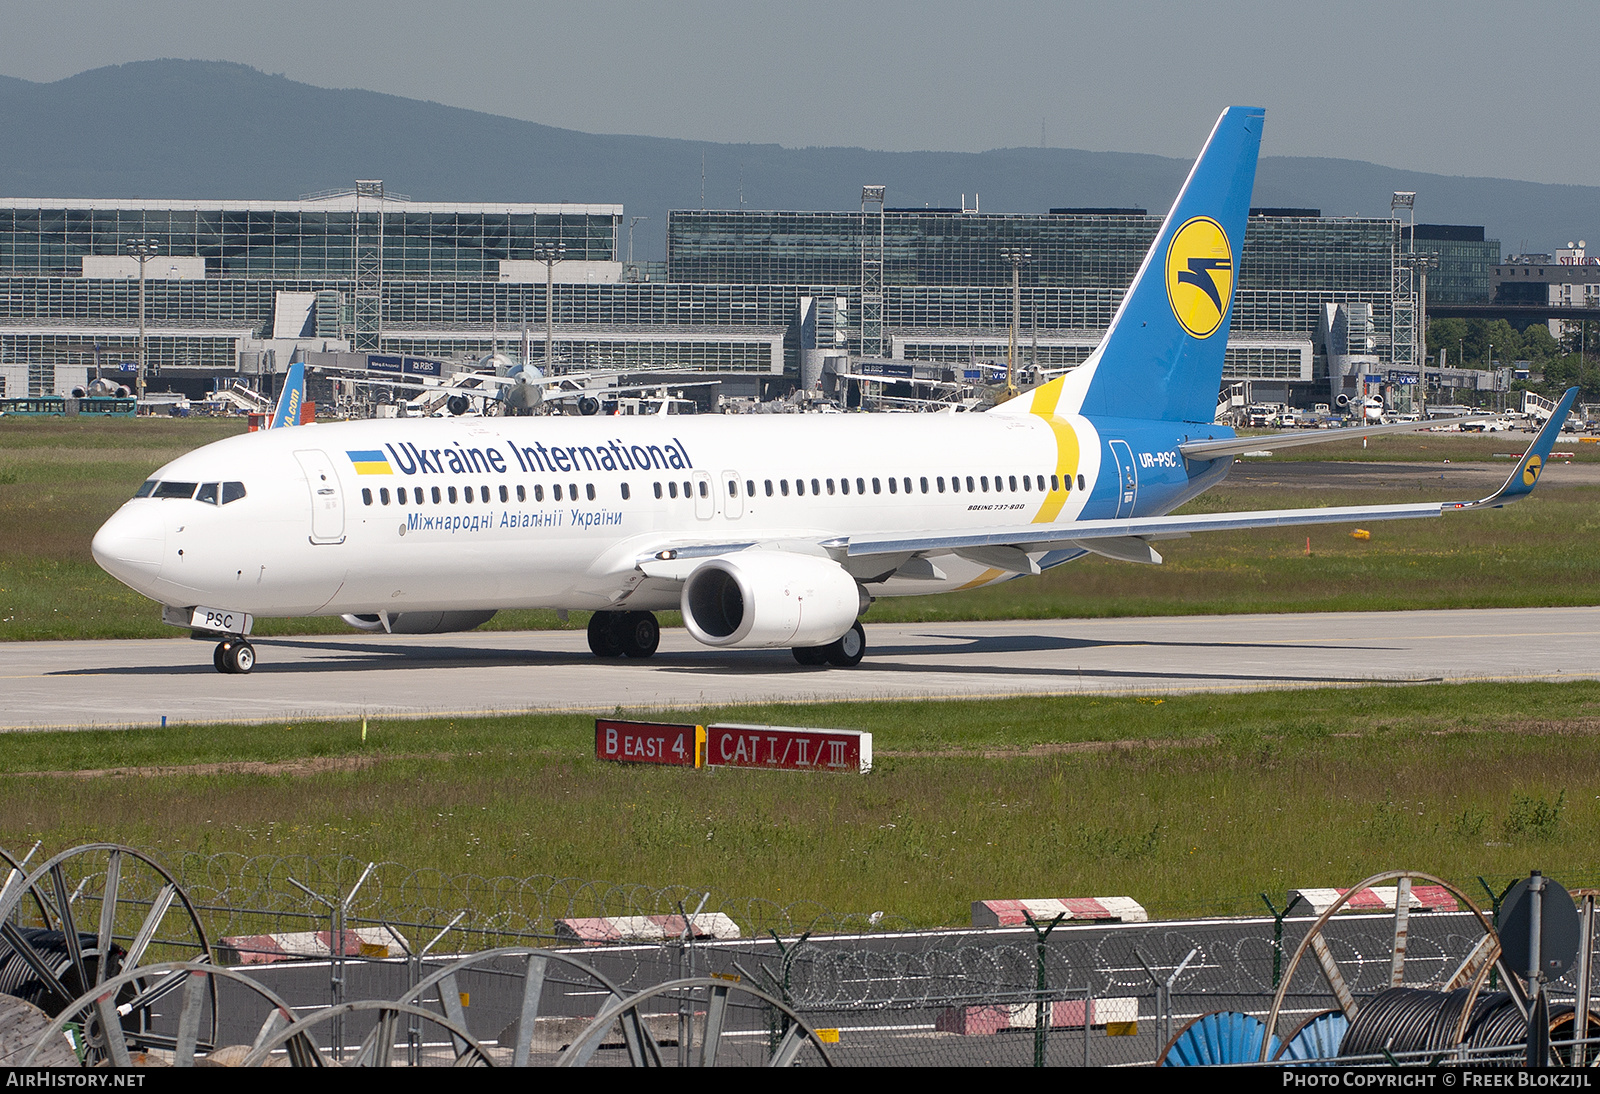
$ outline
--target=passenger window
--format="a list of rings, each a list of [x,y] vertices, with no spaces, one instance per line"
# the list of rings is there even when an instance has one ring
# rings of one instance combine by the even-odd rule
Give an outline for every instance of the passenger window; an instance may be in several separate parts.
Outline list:
[[[536,502],[544,502],[544,491],[542,485],[536,484],[533,489],[534,497]]]
[[[865,482],[863,478],[858,477],[856,480],[856,490],[858,494],[864,495],[866,492]]]
[[[813,495],[821,495],[820,483],[818,479],[814,478],[811,481],[811,489]]]
[[[876,495],[881,493],[881,485],[880,481],[876,476],[872,480],[873,493]]]
[[[441,504],[441,491],[439,487],[435,486],[431,488],[431,496],[433,504]]]
[[[966,476],[966,488],[969,493],[975,491],[975,484],[973,476]]]
[[[1035,477],[1036,478],[1037,489],[1041,492],[1045,490],[1045,478],[1042,474]]]
[[[502,503],[508,502],[509,498],[508,489],[504,484],[499,487],[499,498]]]
[[[682,492],[684,497],[688,498],[692,496],[691,485],[688,481],[682,482]]]
[[[471,503],[474,499],[473,487],[467,485],[464,489],[464,502]]]
[[[591,483],[585,485],[587,499],[591,501],[596,500],[596,491],[595,486]]]
[[[663,490],[660,482],[655,482],[653,485],[653,491],[655,498],[660,499],[663,495]]]
[[[893,477],[889,477],[888,482],[889,492],[894,495],[897,491],[897,480]]]
[[[850,491],[850,482],[848,478],[841,478],[840,483],[840,490],[843,495],[849,495]]]
[[[456,504],[458,500],[457,487],[451,486],[447,488],[448,501],[452,504]]]
[[[519,484],[516,488],[516,496],[518,501],[522,502],[526,501],[526,494],[525,487]]]
[[[1017,491],[1018,487],[1016,476],[1009,476],[1009,489],[1013,492]]]
[[[670,497],[676,499],[678,495],[677,483],[674,481],[668,482],[668,490]]]
[[[707,482],[702,481],[698,484],[699,488],[699,495],[702,497],[709,497],[709,486]]]
[[[207,483],[201,485],[196,495],[196,500],[214,505],[218,504],[218,483]]]
[[[831,478],[825,479],[827,492],[831,497],[835,492],[835,481]]]
[[[1050,475],[1050,490],[1054,492],[1058,491],[1060,488],[1058,476],[1055,474]]]
[[[156,480],[146,480],[138,489],[133,497],[138,498],[150,497],[157,485]]]
[[[770,497],[773,496],[774,489],[772,480],[764,480],[764,487],[766,496]]]
[[[625,482],[620,484],[621,496],[623,500],[629,500],[631,496],[630,488],[628,483]]]
[[[558,501],[563,500],[562,486],[559,484],[553,484],[552,489],[552,494],[553,500]]]
[[[385,506],[390,504],[390,493],[388,488],[380,488],[379,493],[380,503]]]
[[[373,502],[373,498],[371,488],[363,488],[362,492],[363,504],[370,506]]]
[[[1084,476],[1081,473],[1077,475],[1077,485],[1079,490],[1086,489],[1085,480]]]
[[[789,482],[785,478],[778,481],[781,494],[786,497],[789,495]]]
[[[751,497],[755,497],[756,491],[754,480],[746,480],[746,496]]]
[[[730,497],[739,497],[739,489],[737,480],[727,480],[727,492]]]
[[[797,496],[804,496],[805,492],[805,481],[802,479],[795,479],[795,492]]]
[[[920,489],[923,494],[929,493],[929,480],[926,476],[920,478]]]
[[[944,493],[946,488],[944,476],[938,476],[936,479],[937,492]]]
[[[912,493],[912,481],[910,477],[905,477],[903,480],[903,484],[904,492],[908,494]]]
[[[982,489],[986,493],[989,489],[989,481],[987,476],[981,476],[979,481]]]

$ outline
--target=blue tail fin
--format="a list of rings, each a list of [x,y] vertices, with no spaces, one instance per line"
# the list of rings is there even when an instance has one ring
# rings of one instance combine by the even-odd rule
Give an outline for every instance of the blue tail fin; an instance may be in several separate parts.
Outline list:
[[[290,365],[269,428],[298,425],[305,394],[304,365],[298,362]]]
[[[1099,347],[1076,372],[1064,376],[1061,409],[1090,415],[1210,423],[1214,415],[1264,121],[1263,109],[1231,106],[1220,117]]]

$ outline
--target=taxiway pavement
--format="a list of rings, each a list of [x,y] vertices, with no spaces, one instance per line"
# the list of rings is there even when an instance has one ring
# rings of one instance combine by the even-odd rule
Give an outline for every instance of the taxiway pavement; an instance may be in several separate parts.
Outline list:
[[[422,636],[364,635],[258,639],[258,668],[248,676],[219,675],[211,665],[212,643],[184,639],[14,643],[0,645],[0,730],[200,723],[527,712],[643,710],[716,704],[1099,693],[1150,694],[1470,680],[1528,681],[1600,678],[1600,608],[1529,609],[1085,619],[867,625],[868,659],[854,669],[800,667],[787,651],[717,651],[698,645],[682,630],[664,630],[660,652],[650,660],[596,660],[579,632],[478,632]]]

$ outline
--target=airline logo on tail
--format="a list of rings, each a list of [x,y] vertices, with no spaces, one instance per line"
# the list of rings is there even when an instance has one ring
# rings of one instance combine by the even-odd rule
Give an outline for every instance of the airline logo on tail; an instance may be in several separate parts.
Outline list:
[[[297,362],[291,365],[286,375],[283,389],[268,428],[280,428],[299,425],[305,390],[304,365]]]
[[[1217,221],[1207,216],[1196,216],[1185,222],[1173,236],[1166,259],[1166,285],[1169,302],[1180,325],[1190,334],[1198,338],[1207,338],[1219,328],[1226,314],[1234,283],[1234,264],[1232,251],[1226,232]]]

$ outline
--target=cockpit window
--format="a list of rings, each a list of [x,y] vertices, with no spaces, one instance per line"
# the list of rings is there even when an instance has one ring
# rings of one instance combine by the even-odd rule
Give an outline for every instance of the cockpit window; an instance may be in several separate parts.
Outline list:
[[[221,504],[225,505],[234,501],[242,499],[246,496],[246,490],[243,482],[223,482],[221,486]]]
[[[198,484],[191,482],[183,482],[168,481],[157,484],[153,497],[160,499],[170,499],[175,498],[188,499],[194,496]]]
[[[150,497],[157,485],[156,480],[146,480],[138,489],[135,495],[136,498]]]
[[[219,483],[206,483],[201,485],[195,497],[197,501],[209,503],[214,505],[219,504],[218,495]]]

